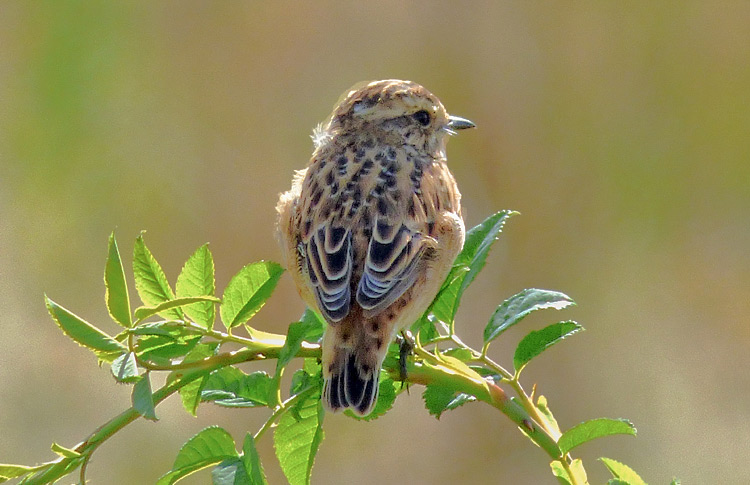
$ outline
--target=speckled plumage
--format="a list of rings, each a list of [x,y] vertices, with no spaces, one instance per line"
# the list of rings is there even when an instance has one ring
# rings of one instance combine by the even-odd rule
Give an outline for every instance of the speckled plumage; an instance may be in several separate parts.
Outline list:
[[[295,174],[291,190],[281,195],[277,207],[279,214],[278,232],[286,264],[304,301],[322,314],[328,323],[323,342],[324,401],[330,411],[349,408],[361,415],[369,414],[377,398],[379,372],[389,344],[396,334],[419,317],[434,298],[464,242],[464,231],[458,187],[445,162],[446,138],[456,130],[474,126],[469,121],[449,116],[438,99],[423,87],[410,81],[386,80],[357,85],[345,94],[325,124],[317,128],[314,134],[315,150],[307,168]]]

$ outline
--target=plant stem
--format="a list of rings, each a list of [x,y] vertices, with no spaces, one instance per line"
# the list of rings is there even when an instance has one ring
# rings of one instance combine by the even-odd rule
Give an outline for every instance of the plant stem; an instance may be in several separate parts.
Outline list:
[[[50,463],[48,468],[26,481],[28,485],[52,483],[71,472],[80,465],[88,462],[92,453],[110,437],[141,416],[137,411],[131,407],[97,428],[90,436],[73,449],[83,456],[75,458],[60,458]],[[253,341],[253,349],[244,349],[215,356],[192,363],[197,365],[190,367],[191,372],[184,375],[152,393],[155,406],[189,383],[206,375],[219,368],[244,362],[276,357],[283,346],[283,340],[280,344],[260,341]],[[314,357],[320,355],[320,348],[316,345],[309,344],[303,346],[298,353],[297,357]]]
[[[573,471],[568,462],[568,460],[563,457],[563,458],[559,460],[571,480],[571,485],[579,485],[579,483],[577,475],[573,473]]]
[[[254,441],[257,443],[266,431],[271,428],[281,415],[288,410],[289,406],[295,403],[299,400],[307,397],[314,388],[310,386],[310,388],[293,395],[285,401],[275,407],[271,415],[264,424],[254,436]]]
[[[450,372],[443,362],[438,366],[434,366],[427,363],[419,363],[409,362],[407,366],[408,382],[425,385],[434,384],[442,384],[455,389],[459,392],[470,394],[498,409],[520,427],[538,445],[554,460],[560,459],[562,454],[555,440],[542,425],[535,421],[524,408],[515,401],[509,398],[499,386],[484,380],[475,380],[459,372]],[[390,375],[395,379],[399,374],[398,366],[387,368]],[[438,360],[434,355],[422,350],[418,355],[423,356],[425,353],[432,363]]]

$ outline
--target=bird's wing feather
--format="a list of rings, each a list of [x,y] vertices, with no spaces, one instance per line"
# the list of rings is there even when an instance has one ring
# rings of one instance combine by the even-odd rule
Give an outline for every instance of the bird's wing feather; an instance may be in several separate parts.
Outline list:
[[[349,313],[351,301],[351,285],[352,259],[351,230],[325,222],[318,226],[307,243],[306,252],[307,270],[319,308],[329,322],[335,323],[340,321]]]
[[[377,220],[368,247],[362,276],[358,284],[356,296],[357,301],[364,311],[364,316],[374,316],[395,302],[414,282],[419,275],[419,270],[430,238],[408,227],[400,221],[390,225],[382,219]]]

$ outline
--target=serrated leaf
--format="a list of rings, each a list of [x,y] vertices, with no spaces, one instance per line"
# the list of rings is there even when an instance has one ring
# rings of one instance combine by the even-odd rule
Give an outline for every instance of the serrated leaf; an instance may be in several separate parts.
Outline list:
[[[267,480],[255,444],[254,438],[252,434],[248,433],[245,438],[243,445],[243,454],[241,458],[249,475],[251,485],[267,485]]]
[[[197,408],[201,400],[201,393],[209,378],[208,373],[204,376],[196,379],[179,389],[179,393],[181,398],[184,409],[193,416],[196,416]],[[199,343],[186,355],[182,362],[186,364],[202,360],[209,357],[216,355],[219,345],[216,341],[209,343]],[[180,372],[174,371],[169,378],[177,378]],[[181,373],[184,376],[184,372]]]
[[[286,412],[280,419],[273,436],[274,446],[279,463],[290,485],[309,485],[312,468],[318,448],[323,438],[323,405],[320,400],[320,393],[313,393],[296,408],[297,412]]]
[[[141,299],[146,306],[156,306],[162,303],[170,300],[174,300],[174,294],[161,267],[152,254],[146,246],[141,234],[136,240],[134,251],[133,268],[136,284],[136,288]],[[183,320],[183,314],[179,308],[172,308],[160,313],[165,318]]]
[[[434,327],[436,322],[426,319],[430,314],[434,315],[438,322],[449,324],[453,321],[464,292],[484,266],[491,246],[497,238],[508,218],[518,213],[506,210],[494,214],[467,232],[463,249],[456,259],[451,270],[441,288],[427,311],[419,321],[413,326],[412,330],[420,333],[420,338],[426,342],[438,335]]]
[[[261,261],[244,266],[230,281],[225,289],[220,310],[222,322],[228,329],[246,322],[260,310],[274,290],[283,271],[279,264],[268,261]]]
[[[236,368],[231,366],[222,368],[210,374],[201,394],[201,400],[210,402],[225,407],[248,407],[267,406],[272,384],[272,379],[266,372],[257,371],[248,375]]]
[[[302,342],[306,340],[317,340],[322,334],[322,324],[320,320],[313,312],[308,309],[305,313],[300,321],[291,323],[289,326],[285,343],[280,351],[277,360],[277,373],[293,359],[300,350]]]
[[[305,391],[318,384],[315,381],[318,376],[314,376],[307,372],[303,369],[299,369],[293,374],[290,386],[290,395],[295,395]],[[272,391],[275,392],[276,388],[272,386]]]
[[[67,448],[62,446],[57,443],[53,442],[51,446],[51,450],[55,453],[64,458],[77,458],[81,456],[81,454],[75,450]]]
[[[126,352],[115,359],[111,364],[111,371],[116,380],[123,383],[132,383],[141,379],[138,370],[135,354],[132,352]]]
[[[322,423],[324,414],[319,392],[315,392],[301,402],[296,408],[296,412],[287,412],[283,414],[274,433],[274,446],[279,463],[290,485],[309,485],[312,468],[316,454],[323,437]]]
[[[14,478],[19,478],[40,469],[42,467],[31,467],[19,465],[7,464],[0,464],[0,477],[3,481]]]
[[[292,377],[290,388],[290,395],[300,394],[306,392],[313,392],[313,390],[320,392],[322,388],[322,368],[321,364],[317,358],[305,358],[301,369],[297,370]],[[275,391],[276,387],[272,384],[271,390]],[[269,396],[270,400],[274,396]]]
[[[569,466],[576,478],[574,481],[568,474],[562,463],[557,460],[551,462],[550,464],[553,474],[558,480],[559,483],[563,485],[571,485],[575,483],[584,484],[588,483],[587,476],[581,460],[579,459],[574,459]]]
[[[212,305],[221,301],[217,297],[206,295],[201,296],[178,298],[166,301],[154,306],[146,307],[147,306],[141,307],[135,310],[135,316],[139,322],[156,314],[165,315],[169,309],[177,309],[199,303],[207,303]]]
[[[213,258],[207,243],[196,250],[189,258],[183,267],[177,279],[176,286],[176,293],[178,298],[203,296],[215,294],[215,271]],[[209,330],[212,329],[215,317],[215,305],[207,301],[195,303],[182,308],[186,315],[198,324]]]
[[[548,348],[561,340],[584,329],[577,322],[570,321],[556,323],[537,331],[532,331],[519,342],[514,355],[514,364],[517,374],[532,359]]]
[[[212,478],[212,485],[251,485],[250,478],[243,461],[238,457],[225,460],[220,463],[213,469],[211,474]]]
[[[451,357],[455,358],[465,363],[473,360],[473,354],[471,349],[458,347],[445,350],[442,355]]]
[[[143,337],[139,339],[136,345],[136,352],[139,358],[153,362],[157,364],[169,364],[171,360],[184,356],[197,345],[201,338],[201,335],[186,335],[176,338],[157,335]]]
[[[131,398],[133,409],[145,418],[151,420],[155,421],[158,419],[155,413],[155,408],[150,381],[149,373],[145,373],[144,375],[133,387]]]
[[[178,453],[171,471],[160,478],[156,485],[170,485],[190,474],[207,467],[239,456],[235,448],[234,440],[226,430],[217,426],[212,426],[201,431],[187,441]]]
[[[104,277],[106,290],[105,295],[106,306],[110,315],[115,322],[126,328],[132,327],[132,323],[128,291],[123,266],[114,233],[113,231],[109,237],[108,252],[108,256],[105,267],[105,272]]]
[[[566,454],[576,447],[584,443],[600,437],[618,434],[636,435],[636,430],[634,426],[629,420],[622,419],[598,418],[592,420],[586,421],[579,424],[564,432],[558,441],[558,445],[562,453]]]
[[[444,411],[452,410],[468,402],[476,401],[476,397],[465,393],[459,392],[455,389],[448,386],[436,384],[430,384],[425,389],[423,396],[427,410],[438,419]]]
[[[497,239],[508,219],[512,216],[518,214],[516,211],[503,210],[488,217],[484,221],[467,232],[463,249],[455,261],[454,266],[464,266],[468,268],[468,273],[464,276],[459,297],[463,292],[471,283],[484,266],[491,247]]]
[[[614,478],[621,480],[629,485],[646,485],[646,483],[633,469],[622,463],[609,458],[601,457],[600,459],[609,470]]]
[[[576,303],[565,294],[555,291],[535,289],[526,289],[509,298],[498,306],[484,330],[484,342],[487,343],[493,340],[506,330],[520,321],[532,312],[543,309],[551,308],[560,310]]]
[[[66,309],[60,306],[50,299],[45,296],[46,305],[52,318],[65,334],[80,345],[94,351],[98,358],[109,363],[128,349],[127,348],[102,331]]]
[[[144,336],[161,336],[168,337],[173,340],[197,335],[199,332],[196,330],[186,326],[182,322],[168,321],[142,323],[128,331],[130,334]]]
[[[277,362],[275,374],[271,385],[269,389],[270,393],[268,397],[269,401],[279,405],[275,390],[279,388],[282,371],[297,354],[306,339],[317,340],[322,336],[323,330],[323,323],[321,318],[308,308],[303,315],[301,320],[297,322],[292,322],[289,326],[285,342],[281,349],[277,358]]]
[[[438,320],[432,312],[432,307],[430,307],[421,317],[411,325],[410,329],[413,334],[418,336],[419,340],[426,345],[434,339],[440,336],[437,327],[439,325],[447,329],[445,322]],[[436,301],[441,297],[439,292],[438,296],[432,301]]]

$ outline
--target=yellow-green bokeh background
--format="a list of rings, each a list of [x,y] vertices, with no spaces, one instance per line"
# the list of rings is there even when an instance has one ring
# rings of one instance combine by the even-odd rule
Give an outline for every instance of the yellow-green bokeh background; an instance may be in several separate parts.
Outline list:
[[[325,118],[342,91],[361,80],[395,77],[419,81],[439,96],[451,112],[472,119],[479,127],[450,141],[449,162],[463,192],[469,227],[502,207],[519,210],[491,255],[488,266],[466,296],[457,327],[467,342],[480,344],[482,328],[497,303],[526,286],[564,290],[580,303],[574,310],[534,315],[492,347],[492,357],[509,364],[516,341],[527,331],[562,318],[575,318],[588,330],[543,354],[524,372],[527,387],[536,382],[564,428],[595,416],[628,417],[638,426],[640,436],[607,438],[574,451],[585,461],[592,483],[603,483],[608,475],[596,457],[609,456],[633,466],[651,484],[667,483],[676,474],[687,484],[748,483],[750,442],[750,2],[363,2],[37,2],[5,1],[0,8],[0,462],[30,464],[51,458],[51,441],[70,446],[129,404],[128,387],[116,384],[90,353],[63,337],[44,311],[43,293],[112,333],[117,331],[104,310],[102,276],[108,234],[115,228],[128,266],[133,239],[141,232],[173,281],[187,255],[208,240],[215,255],[219,289],[245,262],[279,258],[273,234],[275,200],[309,156],[311,127]],[[385,417],[367,425],[339,416],[326,416],[326,436],[316,462],[313,483],[554,483],[545,456],[502,416],[482,404],[467,405],[436,420],[425,412],[417,387]],[[169,468],[180,445],[204,426],[218,422],[240,440],[266,417],[262,410],[199,409],[199,419],[188,417],[174,398],[158,408],[160,423],[136,422],[98,451],[88,471],[93,483],[121,484],[150,483]],[[282,332],[304,309],[286,276],[273,299],[253,322],[264,330]],[[284,483],[269,440],[259,446],[271,483]],[[207,483],[206,472],[190,483]]]

